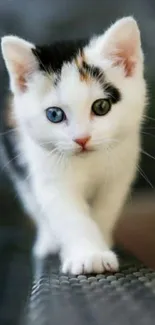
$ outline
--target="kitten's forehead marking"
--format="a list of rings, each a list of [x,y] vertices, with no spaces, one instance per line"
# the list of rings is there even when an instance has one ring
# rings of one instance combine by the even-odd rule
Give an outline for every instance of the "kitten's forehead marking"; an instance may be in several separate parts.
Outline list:
[[[76,60],[74,60],[77,67],[80,75],[80,79],[81,81],[90,82],[94,79],[98,80],[99,82],[103,84],[105,80],[103,72],[97,67],[93,66],[88,64],[84,53],[84,49],[81,49],[75,59]]]
[[[80,80],[82,81],[89,82],[90,80],[90,76],[84,68],[85,57],[84,52],[85,51],[81,50],[80,51],[76,58],[75,59],[75,63],[78,69],[80,76]]]
[[[59,83],[61,81],[61,77],[62,69],[66,64],[70,63],[74,64],[80,76],[80,81],[89,84],[94,80],[98,82],[103,90],[107,92],[108,96],[111,97],[112,102],[114,103],[118,102],[121,98],[120,92],[116,87],[106,80],[105,72],[95,65],[89,64],[89,58],[85,56],[85,47],[88,43],[88,41],[79,41],[75,42],[71,41],[64,42],[58,42],[48,46],[37,46],[35,51],[33,50],[34,55],[36,56],[39,61],[40,70],[42,70],[47,74],[53,74],[53,85],[56,87]]]
[[[104,90],[106,90],[107,93],[111,98],[113,104],[116,103],[121,100],[121,95],[118,89],[109,82],[107,82],[103,71],[100,68],[93,65],[88,64],[84,53],[84,49],[81,49],[75,59],[75,63],[77,67],[80,74],[80,80],[88,83],[95,79],[99,82]]]

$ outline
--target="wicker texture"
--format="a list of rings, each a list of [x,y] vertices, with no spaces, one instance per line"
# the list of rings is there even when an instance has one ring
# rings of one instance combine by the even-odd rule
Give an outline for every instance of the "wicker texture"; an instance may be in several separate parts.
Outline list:
[[[59,274],[59,268],[58,261],[54,259],[46,261],[43,265],[37,265],[37,270],[36,277],[34,281],[31,296],[29,300],[28,310],[26,312],[27,315],[25,323],[29,325],[61,325],[59,324],[68,325],[108,325],[130,325],[128,324],[137,325],[153,325],[155,321],[155,271],[147,268],[136,262],[130,261],[122,261],[119,273],[109,275],[105,274],[87,276],[83,275],[76,277]]]

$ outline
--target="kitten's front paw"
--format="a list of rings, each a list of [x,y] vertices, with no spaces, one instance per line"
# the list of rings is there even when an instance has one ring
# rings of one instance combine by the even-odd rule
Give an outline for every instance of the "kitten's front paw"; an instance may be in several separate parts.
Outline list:
[[[107,251],[87,252],[83,252],[77,253],[77,250],[74,255],[70,256],[69,256],[65,259],[64,260],[62,266],[62,272],[65,273],[70,273],[75,275],[93,273],[102,273],[107,271],[112,272],[114,272],[118,270],[119,266],[118,260],[116,255],[112,251]]]

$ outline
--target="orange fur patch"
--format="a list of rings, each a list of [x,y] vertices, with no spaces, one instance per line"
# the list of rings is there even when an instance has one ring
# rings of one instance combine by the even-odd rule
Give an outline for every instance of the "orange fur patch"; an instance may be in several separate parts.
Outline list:
[[[85,61],[84,53],[81,51],[79,55],[76,57],[75,62],[79,71],[80,75],[80,80],[85,82],[89,82],[90,80],[90,76],[85,69],[84,70],[83,64]]]

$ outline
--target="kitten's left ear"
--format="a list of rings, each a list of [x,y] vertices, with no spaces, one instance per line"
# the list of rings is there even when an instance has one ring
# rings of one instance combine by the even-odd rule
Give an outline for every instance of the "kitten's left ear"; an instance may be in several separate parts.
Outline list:
[[[103,36],[99,37],[96,44],[100,50],[101,54],[107,59],[112,61],[113,66],[123,66],[126,77],[132,76],[134,72],[137,62],[142,59],[141,43],[140,36],[140,32],[137,24],[135,20],[131,17],[127,17],[119,20],[115,23],[107,30]]]
[[[11,90],[14,92],[20,91],[21,92],[25,91],[27,87],[27,83],[28,79],[31,75],[33,73],[38,69],[38,63],[32,51],[35,47],[34,45],[22,39],[15,36],[7,36],[3,37],[1,42],[2,52],[3,57],[5,61],[6,66],[9,73],[10,78]]]

